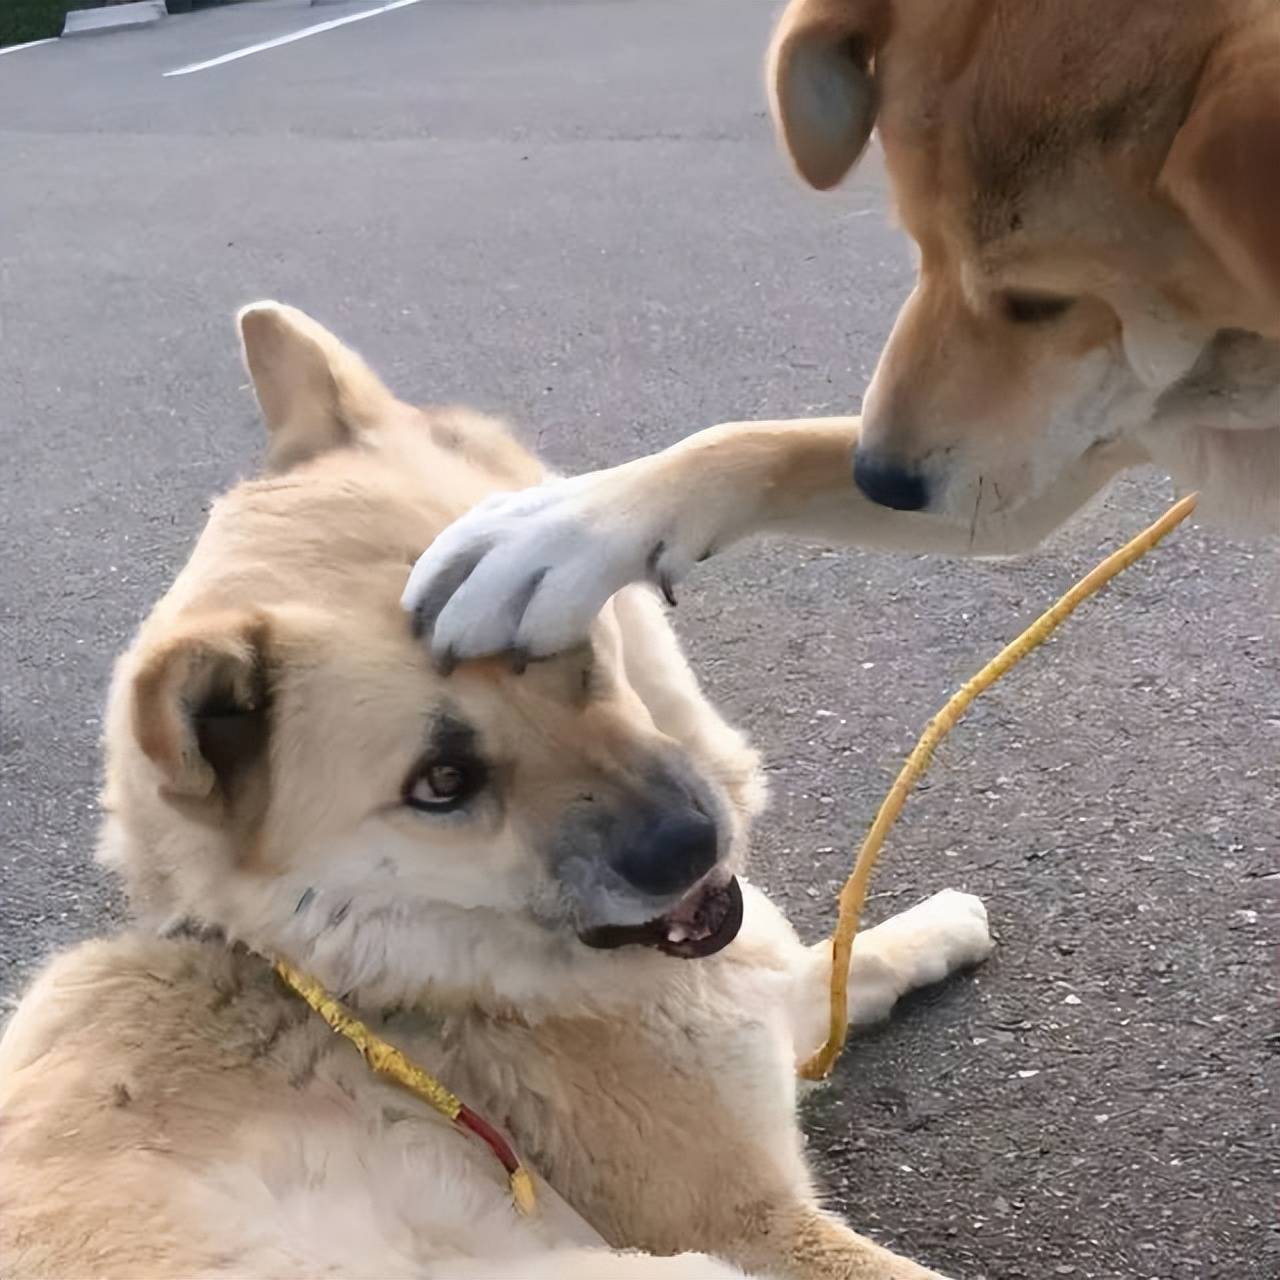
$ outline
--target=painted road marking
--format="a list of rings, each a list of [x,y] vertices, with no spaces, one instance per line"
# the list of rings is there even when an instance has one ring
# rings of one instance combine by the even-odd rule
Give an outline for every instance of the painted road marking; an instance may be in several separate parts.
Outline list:
[[[417,4],[422,0],[393,0],[376,8],[313,25],[289,34],[242,48],[208,60],[188,65],[162,73],[166,78],[186,75],[215,67],[357,22],[394,10]]]
[[[0,48],[0,56],[39,46],[56,41],[59,37],[51,37]]]

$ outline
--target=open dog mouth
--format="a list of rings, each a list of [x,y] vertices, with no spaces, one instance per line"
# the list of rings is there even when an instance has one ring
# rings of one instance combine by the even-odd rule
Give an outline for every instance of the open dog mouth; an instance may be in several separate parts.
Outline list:
[[[671,956],[687,959],[704,958],[722,950],[738,935],[743,919],[743,896],[736,876],[721,884],[700,883],[669,912],[640,925],[602,925],[579,933],[580,940],[588,946],[599,949],[612,949],[630,945],[649,946]]]

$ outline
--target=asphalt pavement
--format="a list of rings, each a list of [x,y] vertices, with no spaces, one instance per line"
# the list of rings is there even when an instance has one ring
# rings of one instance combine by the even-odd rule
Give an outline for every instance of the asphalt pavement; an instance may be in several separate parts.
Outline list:
[[[627,458],[720,420],[854,409],[913,269],[875,158],[835,197],[805,192],[776,153],[764,109],[760,60],[774,5],[753,0],[425,0],[181,76],[169,73],[375,6],[264,0],[170,19],[140,32],[51,43],[0,57],[0,982],[10,997],[43,954],[119,920],[119,898],[91,861],[97,817],[100,712],[112,658],[183,560],[213,495],[256,465],[263,437],[230,327],[236,306],[268,295],[303,306],[364,352],[400,393],[422,400],[465,400],[510,415],[552,463],[572,471]],[[1280,882],[1280,593],[1275,553],[1195,526],[1181,531],[978,706],[944,750],[890,843],[869,904],[874,918],[948,884],[982,894],[1002,945],[984,969],[925,994],[852,1046],[835,1080],[805,1105],[814,1156],[832,1202],[867,1232],[964,1280],[1272,1280],[1280,1271],[1276,1217],[1276,890]],[[830,927],[833,892],[902,756],[949,691],[1102,554],[1168,504],[1167,481],[1139,475],[1031,560],[977,565],[790,545],[751,545],[713,562],[687,584],[676,619],[710,690],[763,748],[773,784],[754,868],[811,938]]]

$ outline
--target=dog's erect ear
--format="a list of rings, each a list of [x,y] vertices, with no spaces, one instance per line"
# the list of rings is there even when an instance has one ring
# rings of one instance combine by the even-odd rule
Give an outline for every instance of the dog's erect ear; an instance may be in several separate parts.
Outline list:
[[[801,177],[821,191],[835,186],[858,160],[871,135],[877,108],[877,92],[872,70],[875,55],[889,34],[890,0],[791,0],[775,31],[768,57],[767,78],[771,108],[776,128]]]
[[[144,656],[133,677],[133,731],[143,752],[160,769],[163,793],[205,809],[213,821],[234,816],[239,823],[256,820],[265,806],[267,791],[266,759],[270,729],[271,693],[268,665],[268,619],[247,613],[219,614],[195,618]]]
[[[1245,295],[1258,301],[1273,317],[1280,313],[1280,12],[1270,10],[1249,28],[1217,46],[1204,67],[1189,114],[1174,141],[1160,177],[1160,188],[1181,209]]]
[[[362,429],[375,427],[398,403],[384,385],[360,358],[315,321],[297,309],[266,300],[243,308],[238,317],[245,361],[270,434],[268,465],[273,472],[283,470],[329,450],[351,444]]]

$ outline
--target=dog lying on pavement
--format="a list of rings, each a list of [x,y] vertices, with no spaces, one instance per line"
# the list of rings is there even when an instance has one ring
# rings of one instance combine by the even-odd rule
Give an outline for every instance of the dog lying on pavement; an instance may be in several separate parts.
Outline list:
[[[745,1274],[813,1280],[923,1280],[934,1273],[871,1242],[819,1207],[796,1126],[794,1070],[825,1034],[830,947],[803,947],[779,910],[740,877],[749,826],[762,796],[754,753],[705,701],[651,593],[626,590],[601,613],[585,645],[516,677],[505,663],[477,662],[444,679],[425,657],[397,603],[407,567],[442,527],[485,494],[537,482],[540,468],[496,423],[460,410],[419,410],[395,399],[359,358],[301,312],[264,302],[240,317],[246,359],[270,432],[268,474],[241,484],[217,502],[189,562],[118,663],[109,700],[103,858],[126,879],[137,923],[57,956],[27,991],[0,1044],[0,1268],[7,1280],[351,1277],[510,1280],[708,1280]],[[991,946],[981,903],[949,890],[861,934],[851,969],[851,1015],[857,1024],[885,1016],[902,993],[984,958]],[[273,974],[277,957],[305,971],[501,1127],[538,1176],[538,1210],[518,1217],[494,1155],[408,1093],[374,1075],[358,1053]]]

